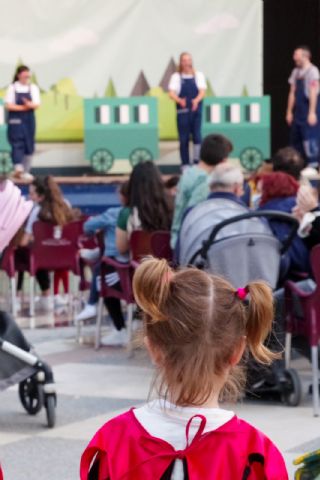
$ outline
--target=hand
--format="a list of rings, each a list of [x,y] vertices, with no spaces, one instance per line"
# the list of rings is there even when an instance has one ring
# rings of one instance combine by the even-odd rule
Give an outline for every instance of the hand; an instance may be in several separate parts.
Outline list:
[[[307,121],[310,126],[313,126],[317,124],[317,115],[314,113],[309,113],[308,116]]]
[[[186,108],[186,98],[179,98],[179,103],[178,101],[179,105],[183,108]]]
[[[291,126],[291,125],[293,121],[293,116],[292,112],[287,112],[286,117],[286,121],[289,126]]]
[[[199,103],[199,100],[197,98],[193,98],[195,99],[192,99],[192,111],[196,111],[198,107]]]
[[[300,187],[300,188],[297,195],[297,208],[301,211],[302,215],[302,216],[306,213],[318,207],[318,200],[316,191],[311,187],[306,185],[304,185]]]
[[[28,99],[24,97],[23,100],[23,102],[26,108],[27,107],[28,109],[32,109],[32,101],[31,101]]]
[[[297,205],[292,209],[292,215],[300,222],[301,222],[304,215],[303,214],[303,213]]]

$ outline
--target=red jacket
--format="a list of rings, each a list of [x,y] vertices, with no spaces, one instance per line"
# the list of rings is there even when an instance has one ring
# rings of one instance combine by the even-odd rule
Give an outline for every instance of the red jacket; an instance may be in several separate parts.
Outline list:
[[[99,474],[95,475],[94,480],[160,480],[175,459],[186,460],[189,480],[288,480],[286,468],[281,454],[269,439],[249,424],[235,416],[229,421],[216,430],[203,434],[206,422],[205,417],[199,415],[201,422],[198,432],[190,444],[188,440],[191,418],[186,429],[187,446],[184,450],[176,451],[170,444],[163,440],[150,435],[137,420],[132,409],[106,423],[95,435],[82,455],[80,470],[81,480],[88,480],[90,468],[95,461],[99,462]]]

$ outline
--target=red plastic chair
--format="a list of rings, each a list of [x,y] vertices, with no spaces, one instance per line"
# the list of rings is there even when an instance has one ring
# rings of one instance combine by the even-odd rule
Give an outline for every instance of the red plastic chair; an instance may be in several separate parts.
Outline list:
[[[41,269],[49,271],[66,270],[71,271],[75,276],[80,276],[79,254],[78,250],[79,222],[72,222],[61,228],[49,223],[41,222],[36,222],[33,227],[33,233],[34,241],[30,247],[29,266],[28,271],[30,275],[30,316],[34,317],[34,299],[35,277],[36,272]]]
[[[153,253],[152,252],[151,242],[152,232],[147,232],[140,230],[136,230],[131,233],[130,239],[130,243],[129,241],[130,246],[131,258],[133,262],[138,263],[142,260],[142,258]]]
[[[101,288],[99,294],[99,303],[96,327],[95,344],[95,349],[99,349],[101,342],[101,328],[104,304],[103,299],[109,297],[117,298],[126,302],[127,306],[127,328],[129,344],[129,349],[131,348],[132,328],[134,301],[132,286],[132,281],[134,269],[130,263],[122,263],[107,257],[103,257],[101,261],[101,278],[104,279],[108,270],[108,266],[112,266],[118,273],[120,281],[121,290],[119,290],[107,285],[105,281],[101,281]]]
[[[151,251],[152,255],[158,258],[163,258],[168,261],[172,261],[173,257],[173,253],[170,244],[170,231],[155,231],[151,236]]]
[[[310,261],[316,284],[316,288],[311,292],[307,292],[303,290],[295,283],[291,281],[287,281],[285,285],[286,315],[286,331],[285,358],[286,368],[288,368],[291,358],[291,343],[292,335],[303,335],[308,341],[311,349],[312,371],[313,401],[313,408],[315,417],[319,415],[319,387],[318,383],[319,379],[318,350],[320,338],[320,244],[311,250]],[[297,298],[301,306],[302,316],[297,310],[295,301]]]

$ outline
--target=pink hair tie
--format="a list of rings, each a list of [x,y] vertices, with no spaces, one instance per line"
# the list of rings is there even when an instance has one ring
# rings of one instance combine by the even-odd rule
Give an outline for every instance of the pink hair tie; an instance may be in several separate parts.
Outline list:
[[[236,296],[241,300],[245,300],[247,296],[249,291],[248,292],[248,287],[244,287],[246,288],[238,288],[236,292]]]

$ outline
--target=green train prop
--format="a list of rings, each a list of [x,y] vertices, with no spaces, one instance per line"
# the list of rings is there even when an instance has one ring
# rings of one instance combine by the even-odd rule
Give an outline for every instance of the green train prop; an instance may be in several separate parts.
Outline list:
[[[206,97],[203,102],[202,133],[203,137],[209,134],[214,133],[222,134],[226,136],[232,141],[234,149],[233,148],[232,157],[238,158],[246,171],[253,171],[257,169],[265,159],[270,157],[270,99],[267,95],[262,97]]]
[[[124,173],[130,171],[131,167],[142,161],[157,159],[159,154],[158,147],[158,123],[157,100],[151,97],[144,96],[142,97],[116,98],[97,98],[84,100],[84,132],[85,158],[90,161],[94,171],[101,173]]]
[[[12,169],[11,152],[11,148],[8,142],[7,138],[7,134],[6,115],[4,105],[2,100],[0,98],[0,173],[4,174],[9,173]]]

